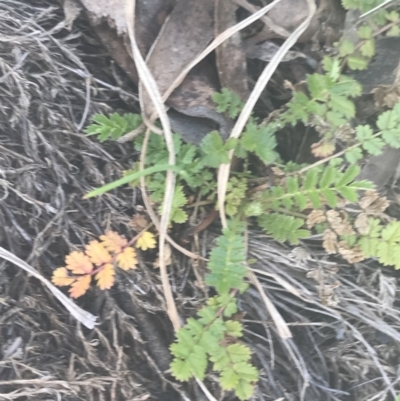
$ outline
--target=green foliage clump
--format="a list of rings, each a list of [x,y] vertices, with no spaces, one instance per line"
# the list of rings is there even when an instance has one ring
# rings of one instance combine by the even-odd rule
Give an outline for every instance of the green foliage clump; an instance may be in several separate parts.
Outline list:
[[[373,218],[369,218],[369,228],[367,233],[359,239],[358,244],[361,250],[366,258],[377,258],[379,262],[386,266],[388,265],[393,266],[397,269],[400,269],[400,221],[393,221],[385,225],[379,219]]]
[[[376,42],[374,37],[378,33],[384,33],[388,36],[400,36],[400,14],[395,10],[388,11],[382,8],[377,10],[370,15],[366,22],[359,26],[357,30],[358,38],[358,42],[353,42],[346,38],[341,41],[338,45],[339,56],[345,59],[348,67],[353,70],[363,70],[367,68],[370,61],[376,53]],[[359,10],[363,14],[374,9],[384,3],[385,0],[342,0],[343,8]]]
[[[314,126],[327,139],[333,139],[335,131],[355,116],[355,106],[351,98],[359,96],[362,90],[361,86],[358,82],[351,78],[340,74],[340,64],[338,59],[333,59],[327,56],[324,59],[323,65],[326,73],[322,74],[315,73],[308,76],[307,81],[307,88],[308,94],[301,92],[295,92],[292,100],[287,104],[287,111],[280,116],[279,121],[282,124],[290,124],[294,125],[300,121],[307,125]]]
[[[397,103],[392,110],[385,111],[377,118],[376,125],[378,130],[376,133],[370,125],[360,125],[355,128],[355,134],[356,143],[345,151],[344,156],[349,163],[354,163],[363,158],[363,152],[367,154],[376,156],[382,154],[384,146],[389,146],[396,149],[400,149],[400,103]]]
[[[221,387],[225,390],[233,390],[239,399],[244,400],[250,398],[254,390],[254,386],[258,379],[257,369],[251,364],[251,349],[239,340],[243,335],[243,325],[238,321],[233,319],[238,310],[235,294],[246,290],[247,286],[244,281],[246,274],[245,244],[243,234],[244,226],[240,223],[232,221],[229,226],[217,240],[217,245],[211,252],[208,265],[209,273],[206,278],[206,283],[215,288],[217,295],[209,299],[206,305],[198,311],[197,317],[188,319],[187,324],[176,333],[177,341],[170,346],[174,359],[171,365],[172,374],[180,381],[188,381],[192,376],[203,380],[209,366],[219,375]]]

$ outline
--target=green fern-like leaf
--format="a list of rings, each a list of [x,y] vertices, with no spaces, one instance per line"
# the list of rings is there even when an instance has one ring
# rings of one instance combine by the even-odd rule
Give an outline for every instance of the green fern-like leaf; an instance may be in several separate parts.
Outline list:
[[[320,208],[323,204],[327,204],[332,208],[336,207],[339,199],[343,198],[351,202],[356,202],[358,198],[358,191],[368,189],[372,189],[373,185],[365,181],[353,181],[359,173],[359,167],[354,165],[341,174],[334,166],[328,166],[321,170],[311,169],[306,173],[305,177],[292,176],[288,177],[285,184],[273,187],[262,194],[261,199],[265,210],[271,209],[276,211],[283,207],[290,210],[296,208],[301,211],[307,208],[311,204],[314,209]]]
[[[250,398],[254,390],[254,385],[258,378],[258,371],[249,362],[251,356],[251,352],[249,348],[242,344],[232,344],[225,348],[218,349],[216,353],[211,355],[210,359],[213,363],[214,370],[219,371],[221,387],[226,390],[234,390],[239,399],[244,400]]]
[[[264,127],[257,126],[255,123],[249,123],[246,128],[243,134],[240,142],[242,146],[246,151],[253,152],[267,165],[273,163],[278,157],[278,155],[274,149],[277,145],[275,135],[276,128],[271,124]]]
[[[300,239],[310,237],[310,231],[301,228],[305,223],[303,219],[290,216],[282,214],[274,213],[270,213],[259,216],[257,221],[261,228],[262,228],[277,241],[282,242],[288,241],[292,244],[298,244]]]
[[[177,341],[169,347],[174,358],[171,367],[172,375],[181,381],[186,381],[193,376],[203,379],[206,373],[208,362],[212,363],[213,370],[220,373],[220,379],[221,387],[226,390],[234,390],[239,398],[243,400],[250,398],[253,391],[255,383],[258,379],[258,371],[250,364],[251,351],[246,345],[239,343],[232,344],[232,338],[241,338],[243,328],[241,322],[230,320],[224,320],[223,316],[229,315],[238,308],[231,306],[237,302],[228,293],[211,298],[208,302],[198,313],[198,319],[192,318],[188,319],[187,324],[177,332]],[[229,308],[233,309],[229,313],[225,313]]]
[[[356,55],[352,55],[348,57],[347,62],[348,67],[353,70],[365,70],[368,66],[368,58],[361,56]]]
[[[377,219],[369,218],[369,230],[368,234],[361,237],[359,243],[361,249],[365,257],[375,257],[384,265],[389,265],[393,266],[397,269],[400,269],[400,221],[393,221],[385,226]]]
[[[206,283],[216,288],[217,292],[221,294],[229,292],[232,289],[242,289],[244,278],[246,276],[245,257],[245,247],[243,235],[244,226],[233,221],[228,228],[223,230],[223,235],[218,238],[216,247],[211,252],[208,267],[210,272],[206,277]]]
[[[171,209],[170,216],[171,221],[180,224],[184,223],[188,217],[187,213],[182,209],[187,203],[187,199],[184,193],[182,185],[177,185],[174,192]],[[163,208],[160,206],[159,211],[161,213]]]
[[[356,127],[356,134],[357,138],[361,144],[361,145],[365,151],[372,155],[378,155],[382,153],[382,150],[385,144],[382,139],[374,135],[372,128],[368,125],[362,125]]]
[[[339,79],[340,75],[340,62],[338,58],[334,58],[327,56],[326,55],[323,59],[323,67],[326,72],[329,73],[330,78],[336,81]]]
[[[229,158],[228,154],[229,150],[235,149],[236,144],[236,140],[230,139],[225,143],[217,131],[213,131],[205,136],[200,145],[203,155],[202,162],[207,166],[217,168],[220,164],[229,163]]]
[[[226,212],[228,216],[234,216],[238,213],[238,208],[242,203],[245,197],[247,188],[247,180],[243,178],[232,177],[228,183],[226,197]]]
[[[177,342],[173,343],[170,348],[171,352],[175,358],[171,364],[172,373],[179,381],[185,381],[194,376],[203,379],[205,375],[208,363],[207,349],[210,350],[218,346],[219,342],[223,340],[224,331],[219,332],[210,330],[208,326],[195,319],[191,318],[185,327],[181,328],[177,333]],[[219,322],[223,326],[222,319],[217,317],[215,311],[211,311],[212,320]],[[202,310],[211,308],[206,306]]]
[[[92,117],[93,123],[86,128],[85,132],[89,135],[98,135],[99,142],[103,142],[110,139],[114,140],[118,139],[125,134],[137,128],[142,124],[142,120],[140,115],[136,114],[129,113],[122,115],[117,113],[113,113],[108,117],[101,114],[96,114]]]
[[[168,163],[169,155],[167,147],[164,139],[162,135],[151,133],[149,139],[147,147],[146,158],[146,165],[163,164]],[[175,154],[176,156],[180,155],[182,144],[182,140],[179,134],[173,134],[173,139]],[[140,152],[142,149],[143,141],[144,137],[142,136],[137,138],[134,145],[135,149]]]
[[[239,113],[243,107],[244,103],[241,100],[238,95],[226,88],[223,88],[221,93],[215,93],[212,97],[214,101],[217,105],[217,112],[220,113],[227,112],[230,118],[235,118]]]
[[[347,123],[347,121],[355,116],[355,106],[351,98],[361,95],[361,87],[358,82],[351,78],[340,74],[340,64],[339,59],[333,59],[327,56],[324,61],[325,74],[312,74],[308,76],[307,81],[308,89],[310,93],[310,97],[303,93],[299,92],[295,92],[293,99],[287,104],[287,111],[280,116],[279,121],[284,124],[290,123],[294,126],[299,120],[306,124],[310,124],[314,126],[326,135],[331,135],[331,131]],[[326,123],[332,128],[330,130]]]
[[[380,115],[377,120],[377,126],[381,131],[382,138],[384,142],[390,146],[397,149],[400,148],[400,113],[399,115],[400,107],[400,102],[394,106],[393,109],[385,112]]]
[[[306,124],[310,118],[310,113],[308,109],[310,105],[310,101],[309,97],[305,94],[301,92],[295,92],[291,101],[287,105],[288,111],[282,114],[280,119],[284,124],[288,124],[295,125],[299,120],[305,124]]]

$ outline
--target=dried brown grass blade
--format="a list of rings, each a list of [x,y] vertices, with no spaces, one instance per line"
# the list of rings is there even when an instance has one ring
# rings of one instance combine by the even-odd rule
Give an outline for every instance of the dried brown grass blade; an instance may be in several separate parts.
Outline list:
[[[282,0],[275,0],[269,4],[239,23],[227,29],[216,37],[206,48],[203,52],[198,55],[192,62],[185,67],[179,75],[174,81],[169,88],[163,95],[162,100],[166,101],[171,94],[182,82],[191,69],[213,51],[221,44],[235,34],[263,16],[265,14],[278,3]]]
[[[252,284],[256,287],[260,294],[264,302],[266,308],[271,317],[275,324],[279,334],[282,339],[293,338],[290,330],[283,318],[269,298],[265,292],[260,282],[256,276],[251,269],[248,269],[248,276]]]
[[[135,12],[136,0],[126,0],[126,17],[129,37],[133,56],[141,82],[147,91],[161,122],[169,155],[168,163],[175,166],[175,155],[171,129],[165,107],[156,83],[145,62],[141,54],[136,42],[134,30]],[[167,307],[167,313],[176,331],[180,326],[180,319],[177,311],[168,277],[167,267],[165,263],[165,242],[166,238],[175,185],[175,173],[171,170],[167,171],[165,192],[161,219],[159,229],[159,245],[160,271]]]

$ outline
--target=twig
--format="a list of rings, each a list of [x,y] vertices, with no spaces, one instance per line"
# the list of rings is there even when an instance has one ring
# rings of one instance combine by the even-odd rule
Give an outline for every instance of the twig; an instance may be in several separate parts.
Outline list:
[[[287,30],[280,26],[274,23],[272,19],[265,15],[260,18],[260,19],[269,29],[273,31],[279,35],[283,38],[286,38],[290,36],[290,32],[287,31]],[[256,13],[259,9],[253,5],[246,0],[233,0],[237,5],[243,8],[252,13]]]

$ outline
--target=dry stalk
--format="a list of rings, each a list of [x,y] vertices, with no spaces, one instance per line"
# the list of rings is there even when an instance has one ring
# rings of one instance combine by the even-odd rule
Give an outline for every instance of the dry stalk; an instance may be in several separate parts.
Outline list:
[[[157,85],[144,60],[137,45],[134,30],[136,0],[126,0],[126,17],[129,37],[131,45],[132,53],[138,72],[141,81],[148,93],[160,118],[169,155],[168,163],[175,166],[175,154],[171,130],[168,117],[159,91]],[[169,282],[167,268],[165,262],[165,244],[175,185],[175,173],[168,169],[166,177],[166,183],[164,199],[159,231],[159,247],[160,271],[167,307],[167,313],[176,331],[180,326],[180,320],[173,297],[171,286]]]
[[[231,133],[230,138],[239,138],[251,114],[256,103],[279,64],[285,55],[296,42],[309,25],[315,13],[316,9],[315,0],[307,0],[309,10],[309,14],[305,20],[286,40],[264,70],[259,78],[236,123]],[[218,204],[220,212],[220,216],[223,227],[227,227],[227,221],[225,211],[225,199],[230,170],[230,163],[221,165],[218,172]],[[229,152],[229,159],[232,160],[233,150]]]

